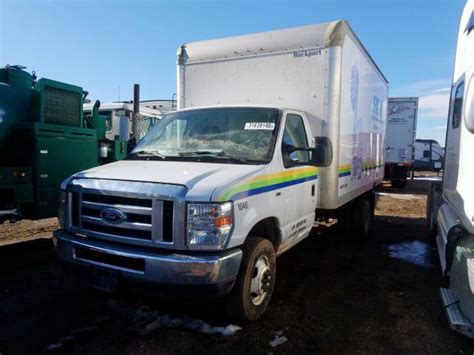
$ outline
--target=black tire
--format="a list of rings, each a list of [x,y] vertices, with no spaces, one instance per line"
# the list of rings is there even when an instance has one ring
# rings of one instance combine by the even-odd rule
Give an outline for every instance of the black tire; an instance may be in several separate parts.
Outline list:
[[[436,216],[438,208],[440,198],[441,194],[441,188],[439,184],[431,183],[430,190],[428,194],[427,201],[427,214],[426,212],[427,221],[426,219],[428,236],[433,239],[437,236],[437,225]]]
[[[393,188],[402,189],[406,187],[407,183],[407,181],[405,180],[393,180],[392,179],[391,184]]]
[[[274,248],[272,244],[269,240],[258,237],[248,237],[243,247],[243,256],[238,277],[232,291],[226,296],[225,300],[227,313],[231,316],[242,321],[254,321],[261,317],[267,308],[272,295],[276,279],[276,257]],[[251,289],[252,280],[256,280],[257,277],[263,280],[264,295],[256,293],[252,294]],[[258,275],[260,272],[256,262],[265,264],[260,270],[265,270],[261,277]]]
[[[352,227],[352,210],[353,204],[354,203],[350,202],[345,205],[339,208],[337,212],[337,218],[336,231],[344,235],[348,235],[351,233]]]
[[[351,226],[352,232],[358,237],[363,238],[367,238],[369,234],[370,229],[370,225],[372,218],[372,207],[369,201],[363,198],[359,198],[354,204],[352,208],[352,220]]]

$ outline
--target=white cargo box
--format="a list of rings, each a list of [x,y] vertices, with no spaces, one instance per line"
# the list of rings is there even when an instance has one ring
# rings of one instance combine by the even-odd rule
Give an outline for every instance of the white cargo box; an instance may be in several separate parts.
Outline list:
[[[304,111],[310,122],[312,136],[326,136],[331,139],[334,150],[334,160],[330,167],[319,169],[320,183],[318,208],[334,209],[371,189],[383,179],[384,169],[383,152],[384,148],[388,82],[345,20],[255,34],[185,44],[178,51],[178,109],[198,107],[221,106],[266,106]]]
[[[417,121],[418,101],[418,97],[403,97],[399,98],[388,98],[387,128],[386,139],[385,163],[401,164],[409,166],[414,164],[415,152],[415,141]]]

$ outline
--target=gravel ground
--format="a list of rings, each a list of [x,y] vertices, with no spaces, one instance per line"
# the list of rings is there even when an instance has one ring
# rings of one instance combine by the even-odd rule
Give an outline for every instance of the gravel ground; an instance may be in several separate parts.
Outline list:
[[[122,353],[307,353],[473,353],[474,347],[472,341],[452,331],[447,324],[439,298],[440,272],[433,243],[425,237],[424,220],[425,196],[402,196],[388,194],[378,195],[379,204],[369,240],[362,241],[338,234],[334,228],[315,228],[310,237],[278,259],[278,280],[270,307],[260,320],[249,324],[235,324],[243,328],[229,327],[233,322],[223,315],[221,301],[211,300],[195,304],[184,300],[160,300],[141,296],[123,295],[118,298],[92,293],[69,278],[63,278],[53,257],[54,252],[49,239],[0,248],[0,256],[3,266],[0,271],[0,353],[99,353],[103,354]]]

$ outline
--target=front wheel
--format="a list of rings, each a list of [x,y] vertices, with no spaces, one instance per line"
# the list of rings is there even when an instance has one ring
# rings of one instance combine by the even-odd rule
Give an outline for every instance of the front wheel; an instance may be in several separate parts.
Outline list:
[[[276,257],[274,248],[271,242],[267,239],[256,237],[249,237],[245,243],[243,249],[243,256],[238,277],[231,293],[226,296],[226,308],[229,315],[244,321],[253,321],[258,319],[265,311],[270,301],[274,288],[276,276]]]

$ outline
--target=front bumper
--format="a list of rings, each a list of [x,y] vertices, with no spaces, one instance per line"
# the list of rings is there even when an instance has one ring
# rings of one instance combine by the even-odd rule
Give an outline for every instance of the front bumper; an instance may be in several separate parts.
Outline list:
[[[125,280],[149,284],[156,284],[168,286],[185,286],[196,287],[207,286],[212,287],[232,283],[236,278],[239,270],[243,252],[239,249],[218,252],[186,254],[125,245],[106,242],[78,236],[61,229],[54,232],[58,257],[62,261],[71,265],[87,267],[94,266],[118,271]]]

